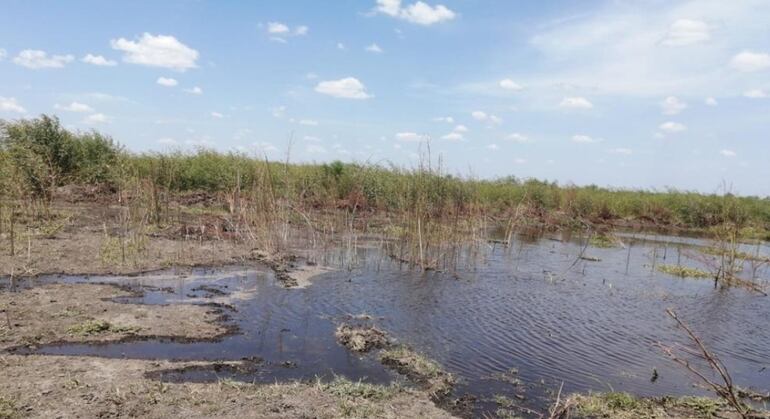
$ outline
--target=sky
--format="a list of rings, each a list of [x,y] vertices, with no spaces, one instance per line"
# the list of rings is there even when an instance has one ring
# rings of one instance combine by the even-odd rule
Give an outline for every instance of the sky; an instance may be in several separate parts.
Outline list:
[[[736,194],[770,196],[770,0],[502,1],[446,0],[224,1],[182,0],[132,2],[4,0],[0,17],[0,119],[33,118],[41,114],[57,115],[72,130],[99,130],[135,152],[210,148],[296,162],[345,161],[415,167],[427,150],[451,174],[483,179],[507,176],[625,188],[679,189],[718,193],[726,185]]]

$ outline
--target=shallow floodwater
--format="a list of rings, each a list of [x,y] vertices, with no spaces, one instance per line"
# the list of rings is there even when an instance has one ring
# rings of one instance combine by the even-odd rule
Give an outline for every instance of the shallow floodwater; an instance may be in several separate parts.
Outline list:
[[[495,412],[494,395],[505,395],[518,403],[544,412],[548,396],[563,384],[563,392],[625,391],[644,396],[706,394],[694,385],[696,380],[666,358],[656,344],[687,343],[686,338],[664,311],[671,307],[726,364],[737,385],[770,391],[770,298],[742,289],[715,289],[712,280],[678,278],[656,271],[661,263],[702,267],[703,255],[697,250],[708,243],[701,240],[636,234],[621,235],[625,246],[606,250],[587,246],[583,254],[601,261],[577,259],[584,249],[583,239],[564,236],[531,238],[519,237],[509,246],[487,243],[467,254],[455,273],[417,272],[386,257],[377,246],[357,248],[352,266],[349,249],[326,254],[325,261],[346,267],[317,277],[304,289],[283,289],[265,269],[192,270],[132,278],[61,278],[53,280],[84,282],[116,282],[137,286],[152,285],[138,301],[150,304],[182,302],[191,303],[221,301],[233,305],[232,321],[241,331],[218,342],[186,343],[150,341],[103,345],[69,345],[41,348],[41,353],[146,358],[238,360],[258,356],[266,361],[260,371],[236,374],[234,378],[252,381],[339,375],[382,383],[397,378],[378,363],[374,357],[353,355],[334,341],[334,326],[352,315],[366,314],[395,339],[429,355],[460,379],[455,395],[469,394],[477,397],[476,413]],[[770,275],[767,266],[747,266],[743,273],[767,281]],[[221,373],[200,371],[176,378],[215,379]],[[770,256],[767,245],[747,246],[744,251]],[[660,374],[652,381],[653,368]]]

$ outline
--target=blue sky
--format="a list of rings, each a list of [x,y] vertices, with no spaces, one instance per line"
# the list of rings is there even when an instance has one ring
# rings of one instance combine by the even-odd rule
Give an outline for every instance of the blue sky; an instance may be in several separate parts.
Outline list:
[[[510,175],[606,186],[649,188],[673,187],[714,193],[726,182],[740,194],[770,195],[770,4],[767,0],[603,1],[340,0],[336,1],[197,1],[133,2],[5,0],[0,15],[0,119],[16,119],[56,113],[68,128],[103,131],[134,151],[188,149],[201,146],[284,159],[291,141],[290,159],[294,161],[354,161],[413,166],[428,140],[433,158],[440,154],[449,173],[486,178]]]

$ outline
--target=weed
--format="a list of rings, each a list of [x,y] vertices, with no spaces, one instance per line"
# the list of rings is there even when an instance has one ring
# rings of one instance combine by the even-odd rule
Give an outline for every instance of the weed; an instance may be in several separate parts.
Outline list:
[[[72,326],[67,329],[68,334],[76,336],[91,336],[108,333],[125,333],[132,334],[138,332],[139,328],[137,327],[121,326],[117,326],[102,320],[88,320],[86,321]]]
[[[657,269],[661,272],[675,276],[686,278],[708,278],[713,277],[712,273],[696,268],[689,267],[678,265],[659,265]]]

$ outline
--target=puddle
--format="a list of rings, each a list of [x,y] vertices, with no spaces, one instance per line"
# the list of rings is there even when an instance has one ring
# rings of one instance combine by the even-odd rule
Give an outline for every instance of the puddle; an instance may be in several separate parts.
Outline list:
[[[106,282],[144,289],[144,295],[123,302],[144,304],[219,303],[232,307],[230,318],[240,332],[216,342],[181,343],[155,340],[99,345],[73,344],[43,347],[38,353],[123,358],[242,361],[236,366],[224,365],[163,373],[164,379],[205,381],[225,377],[248,381],[265,382],[343,375],[354,380],[385,383],[399,377],[379,364],[374,355],[353,354],[335,341],[334,328],[349,315],[366,314],[395,340],[405,343],[435,359],[458,378],[455,396],[467,394],[477,397],[476,413],[495,412],[494,396],[525,397],[521,404],[544,412],[550,393],[564,384],[563,392],[626,391],[643,396],[707,394],[693,385],[694,379],[666,358],[654,344],[686,343],[685,338],[664,311],[673,307],[727,366],[737,384],[767,391],[770,386],[770,330],[765,326],[770,316],[770,298],[740,289],[714,289],[713,281],[677,278],[657,271],[655,265],[683,263],[697,268],[701,262],[690,254],[708,243],[700,240],[623,235],[626,247],[603,249],[589,247],[585,253],[598,260],[575,260],[583,248],[581,238],[563,237],[517,240],[509,247],[493,243],[466,254],[464,266],[455,273],[416,272],[386,257],[377,246],[362,246],[354,251],[355,266],[321,274],[301,289],[284,289],[266,269],[239,268],[172,270],[135,277],[58,277],[39,280],[62,282]],[[350,249],[338,249],[325,256],[326,261],[350,260]],[[766,265],[751,273],[766,281],[770,276]],[[762,254],[770,254],[766,244],[759,249]],[[653,368],[660,375],[652,381]]]

